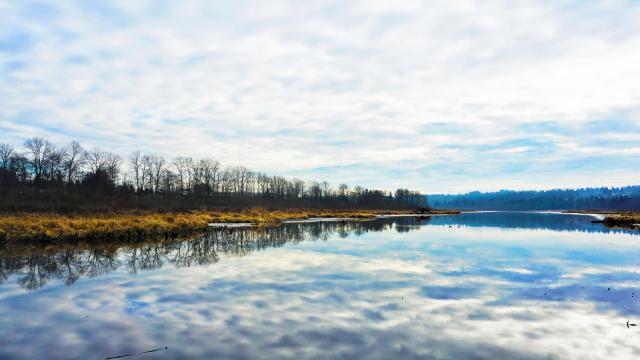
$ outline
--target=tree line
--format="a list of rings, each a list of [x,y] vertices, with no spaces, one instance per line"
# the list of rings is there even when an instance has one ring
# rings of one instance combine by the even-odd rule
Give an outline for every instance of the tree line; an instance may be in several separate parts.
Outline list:
[[[86,149],[75,140],[61,147],[45,139],[36,137],[26,140],[22,149],[17,149],[8,144],[0,144],[0,190],[3,200],[0,204],[5,210],[26,208],[43,209],[53,206],[73,208],[80,208],[86,203],[94,205],[107,202],[116,207],[188,208],[265,206],[282,208],[290,207],[337,208],[413,208],[426,206],[426,199],[419,192],[401,188],[391,192],[341,184],[335,187],[325,181],[305,181],[301,179],[269,175],[240,166],[223,166],[219,161],[208,158],[198,159],[182,156],[169,159],[159,155],[135,151],[125,158],[114,152],[105,151],[98,148]]]
[[[458,195],[440,194],[429,195],[428,205],[437,209],[486,210],[636,210],[640,209],[640,185],[635,186],[568,189],[556,189],[540,191],[519,191],[503,190],[496,192],[472,192]]]

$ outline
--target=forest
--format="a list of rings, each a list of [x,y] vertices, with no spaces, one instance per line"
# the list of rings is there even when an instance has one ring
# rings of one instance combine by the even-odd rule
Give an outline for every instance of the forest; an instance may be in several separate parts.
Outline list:
[[[539,191],[519,191],[503,190],[496,192],[472,192],[458,195],[438,194],[429,195],[428,205],[435,209],[486,210],[640,210],[640,185],[635,186],[568,189],[558,189]]]
[[[269,175],[240,166],[223,166],[219,161],[208,158],[198,159],[182,156],[169,159],[162,156],[135,151],[124,158],[119,154],[97,148],[86,149],[76,141],[60,146],[45,139],[36,137],[25,141],[22,148],[15,148],[8,144],[0,144],[0,211],[9,212],[25,211],[88,212],[134,209],[165,211],[222,208],[244,208],[255,207],[278,208],[363,209],[404,209],[426,207],[426,197],[415,191],[400,188],[394,192],[349,186],[343,183],[335,187],[325,181],[307,181],[300,179]]]

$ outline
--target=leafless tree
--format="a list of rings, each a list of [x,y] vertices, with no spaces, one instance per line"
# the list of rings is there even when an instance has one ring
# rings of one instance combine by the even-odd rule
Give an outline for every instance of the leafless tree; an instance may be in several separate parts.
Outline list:
[[[201,166],[201,161],[191,160],[193,161],[189,161],[188,170],[189,168],[189,175],[191,183],[191,187],[194,192],[199,191],[202,183],[203,176],[203,172]]]
[[[96,173],[100,171],[106,172],[110,179],[115,182],[117,181],[120,170],[121,157],[117,154],[101,150],[99,148],[95,148],[89,152],[86,152],[86,157],[89,168],[92,173]]]
[[[131,167],[133,170],[135,181],[135,187],[136,191],[140,191],[141,190],[140,185],[140,179],[142,163],[142,160],[140,151],[135,151],[130,155],[129,159],[129,163]]]
[[[154,178],[154,193],[158,193],[160,189],[161,176],[163,173],[165,162],[165,161],[164,157],[160,156],[153,156],[151,157],[152,165],[152,171]]]
[[[208,159],[202,159],[198,164],[199,168],[199,172],[201,176],[201,180],[207,195],[210,195],[215,186],[215,182],[217,178],[217,174],[220,168],[220,163],[214,160]]]
[[[52,145],[51,143],[42,138],[35,137],[30,139],[26,140],[24,145],[28,149],[31,154],[30,164],[33,170],[34,176],[34,180],[37,184],[41,180],[43,169],[44,156]]]
[[[346,197],[349,192],[349,186],[346,184],[343,183],[339,185],[338,190],[338,195],[342,197]]]
[[[142,158],[142,182],[143,190],[152,190],[154,181],[153,178],[153,155],[145,154]]]
[[[15,152],[12,146],[8,144],[0,144],[0,169],[4,169],[5,170],[9,168],[11,158],[14,156]]]
[[[48,146],[44,155],[43,162],[44,171],[43,172],[47,179],[60,182],[63,182],[65,175],[64,163],[68,155],[66,147],[58,147],[52,144]]]
[[[86,153],[82,146],[76,141],[72,141],[67,145],[66,150],[66,156],[63,162],[63,166],[65,170],[67,179],[67,185],[71,184],[77,176],[81,168],[86,162]]]
[[[117,182],[120,171],[121,161],[121,157],[117,154],[110,152],[105,152],[105,160],[106,170],[109,176],[113,182]]]
[[[173,167],[175,168],[180,190],[182,193],[185,189],[185,181],[188,176],[189,172],[189,167],[190,159],[185,157],[178,157],[173,160]]]
[[[99,149],[100,148],[95,148],[90,151],[86,152],[87,163],[91,172],[95,173],[101,170],[104,170],[106,163],[106,152]]]

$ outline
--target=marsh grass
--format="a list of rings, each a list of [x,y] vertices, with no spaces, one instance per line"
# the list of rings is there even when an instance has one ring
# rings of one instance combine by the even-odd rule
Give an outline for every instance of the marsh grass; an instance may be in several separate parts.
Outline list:
[[[39,241],[56,240],[85,239],[120,238],[134,238],[164,234],[180,234],[204,228],[210,218],[209,214],[193,212],[194,213],[140,214],[116,214],[89,216],[85,215],[73,216],[54,214],[32,214],[0,215],[0,236],[9,241],[24,240],[35,240]]]
[[[610,226],[632,226],[636,224],[640,224],[640,212],[622,212],[620,213],[607,215],[603,221],[604,224]]]
[[[197,211],[160,213],[138,212],[89,215],[66,215],[45,213],[0,214],[0,240],[11,241],[26,241],[44,242],[78,240],[132,239],[143,239],[149,237],[175,237],[204,231],[209,223],[233,223],[244,222],[253,223],[259,226],[276,225],[285,220],[295,220],[322,217],[337,217],[365,219],[374,217],[379,214],[408,213],[404,211],[374,210],[267,210],[258,208],[236,211]]]

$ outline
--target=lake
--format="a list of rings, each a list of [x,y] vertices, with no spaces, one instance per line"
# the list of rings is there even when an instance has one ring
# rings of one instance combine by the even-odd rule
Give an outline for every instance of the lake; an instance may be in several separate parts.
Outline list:
[[[588,216],[546,213],[489,212],[433,217],[388,217],[369,221],[294,223],[266,229],[219,229],[192,240],[110,245],[0,250],[0,359],[100,359],[129,355],[122,359],[230,358],[320,358],[549,359],[619,359],[640,357],[640,311],[640,232],[608,229]]]

